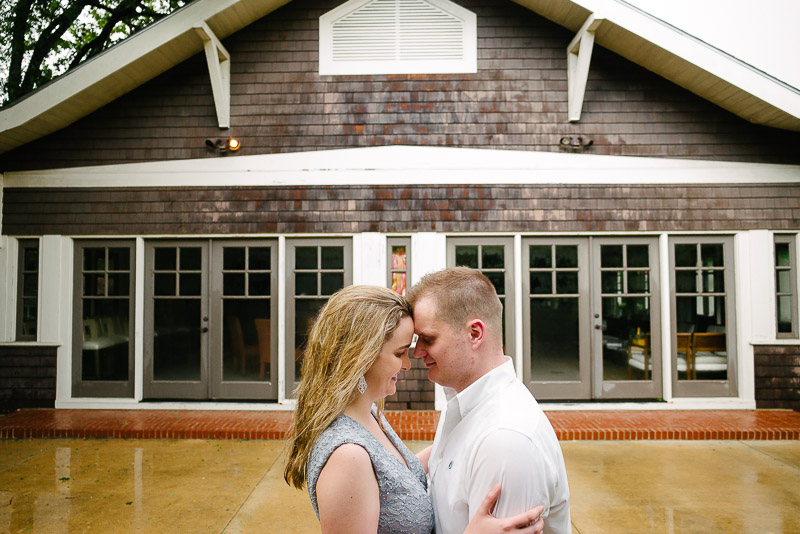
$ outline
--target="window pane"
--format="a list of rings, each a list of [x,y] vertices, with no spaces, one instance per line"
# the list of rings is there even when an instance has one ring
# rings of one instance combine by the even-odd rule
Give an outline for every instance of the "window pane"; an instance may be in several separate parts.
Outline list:
[[[478,246],[456,246],[455,261],[456,266],[464,266],[476,269],[478,268]]]
[[[223,270],[244,270],[245,266],[245,247],[225,247],[223,250]]]
[[[790,258],[790,250],[789,243],[776,243],[775,247],[776,265],[778,266],[787,267],[791,265]]]
[[[295,247],[295,269],[318,269],[317,258],[317,247]]]
[[[130,249],[126,247],[124,248],[108,248],[108,270],[113,271],[126,271],[130,270]]]
[[[94,299],[83,302],[82,371],[82,380],[128,381],[129,343],[128,321],[129,299]]]
[[[725,292],[724,279],[724,271],[719,270],[717,271],[704,271],[702,276],[703,288],[703,292],[709,293],[718,292]]]
[[[177,252],[175,248],[155,248],[154,261],[154,266],[155,270],[175,270],[177,266],[176,256]]]
[[[777,291],[780,293],[792,293],[790,270],[782,270],[777,272]]]
[[[579,314],[577,298],[538,298],[531,300],[530,306],[531,358],[531,376],[534,381],[580,381],[579,356]]]
[[[552,268],[551,246],[547,245],[533,245],[529,247],[530,268]]]
[[[251,247],[249,250],[248,266],[250,270],[268,270],[271,268],[270,247]]]
[[[675,244],[675,263],[676,267],[692,267],[697,266],[697,247],[693,244]]]
[[[559,268],[578,268],[578,261],[577,246],[556,246],[556,266]]]
[[[649,293],[649,271],[630,271],[628,274],[628,293]]]
[[[706,267],[724,267],[723,248],[722,244],[702,244],[701,247],[702,264]]]
[[[304,295],[318,295],[317,280],[317,273],[297,273],[295,276],[295,295],[301,296]]]
[[[601,267],[605,268],[618,267],[623,267],[623,247],[620,245],[603,245],[601,248]]]
[[[201,248],[197,247],[193,247],[189,248],[180,248],[180,270],[186,270],[197,271],[201,270]]]
[[[405,246],[392,246],[392,262],[391,269],[396,270],[404,270],[407,268],[406,265],[407,259]]]
[[[108,275],[108,296],[129,296],[130,290],[130,273],[113,273]]]
[[[180,273],[180,296],[199,296],[201,293],[201,273]]]
[[[787,295],[777,297],[778,330],[779,333],[791,333],[792,329],[792,317],[791,296]]]
[[[201,299],[154,299],[153,304],[154,321],[153,358],[154,380],[191,381],[199,380],[201,375],[201,346],[202,338],[199,334],[199,326],[201,322]]]
[[[392,273],[392,284],[391,289],[402,296],[405,296],[406,292],[406,273]]]
[[[530,274],[530,290],[531,294],[553,294],[552,281],[552,276],[551,272],[535,272]]]
[[[84,274],[84,287],[83,296],[105,296],[105,276],[101,274]]]
[[[603,380],[652,380],[652,356],[650,348],[650,307],[648,298],[634,297],[611,297],[602,299],[603,337]]]
[[[627,245],[627,267],[649,267],[649,247],[646,245]]]
[[[504,268],[504,246],[482,246],[482,269]]]
[[[223,299],[223,381],[269,381],[271,374],[271,340],[269,299]]]
[[[176,295],[176,274],[172,273],[156,273],[154,280],[154,295],[159,296],[172,296]]]
[[[321,273],[321,284],[322,288],[321,294],[326,295],[331,295],[343,287],[344,283],[344,277],[343,273]]]
[[[295,358],[295,376],[298,381],[301,375],[302,362],[307,339],[307,334],[318,312],[327,300],[325,299],[305,299],[295,301],[295,329],[294,336]]]
[[[556,279],[557,289],[556,293],[561,294],[578,294],[578,272],[556,272]]]
[[[37,332],[38,303],[36,298],[23,298],[22,301],[23,306],[22,309],[22,328],[21,332],[22,336],[34,338],[35,339]]]
[[[83,258],[84,259],[83,266],[83,270],[88,271],[105,270],[105,248],[85,248]]]
[[[623,272],[621,271],[605,271],[601,273],[601,290],[603,294],[624,293]]]
[[[26,271],[38,271],[39,262],[38,261],[38,245],[28,246],[24,247],[23,270]]]
[[[244,273],[223,273],[223,295],[228,296],[243,296],[245,293],[244,289],[245,285],[245,277]]]
[[[675,273],[676,279],[676,289],[678,293],[693,293],[697,292],[697,275],[696,271],[690,271],[678,271]]]
[[[321,260],[322,258],[321,267],[323,269],[344,269],[344,248],[340,246],[334,247],[321,247]]]
[[[31,272],[23,275],[23,296],[28,297],[36,297],[38,294],[38,272]]]
[[[502,272],[487,272],[489,273],[484,273],[490,281],[493,284],[498,295],[505,295],[505,274]]]
[[[251,296],[268,296],[270,293],[270,273],[250,273],[248,277],[248,294]]]

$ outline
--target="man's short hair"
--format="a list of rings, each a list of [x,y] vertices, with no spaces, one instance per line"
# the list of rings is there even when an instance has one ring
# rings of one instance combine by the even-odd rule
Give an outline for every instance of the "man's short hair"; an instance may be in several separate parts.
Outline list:
[[[408,291],[407,299],[413,308],[421,299],[430,298],[436,303],[436,318],[446,323],[453,329],[457,331],[464,327],[472,318],[479,318],[484,321],[495,340],[502,345],[502,306],[494,286],[486,276],[479,271],[466,267],[452,267],[443,270],[427,274]]]

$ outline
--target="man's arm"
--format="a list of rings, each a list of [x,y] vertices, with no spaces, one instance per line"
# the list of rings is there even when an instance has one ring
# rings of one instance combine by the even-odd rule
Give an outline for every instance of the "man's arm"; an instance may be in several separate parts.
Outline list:
[[[497,483],[501,484],[502,492],[494,511],[494,517],[507,517],[521,513],[537,505],[544,505],[544,517],[548,514],[551,497],[553,494],[551,468],[543,454],[527,436],[514,430],[498,429],[489,434],[479,445],[469,473],[468,494],[470,519],[473,517],[487,493]]]

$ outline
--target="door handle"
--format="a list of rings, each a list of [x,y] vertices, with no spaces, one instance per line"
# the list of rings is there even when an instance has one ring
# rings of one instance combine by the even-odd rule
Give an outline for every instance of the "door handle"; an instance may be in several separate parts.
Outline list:
[[[208,332],[209,328],[206,326],[205,326],[201,328],[201,332],[204,333]]]
[[[594,327],[595,329],[600,330],[602,327],[602,325],[600,324],[595,324]]]

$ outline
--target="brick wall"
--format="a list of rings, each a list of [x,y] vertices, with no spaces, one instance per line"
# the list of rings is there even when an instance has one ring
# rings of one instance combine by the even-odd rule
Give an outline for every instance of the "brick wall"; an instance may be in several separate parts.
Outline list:
[[[774,346],[754,346],[755,366],[755,395],[757,408],[785,408],[800,410],[800,345],[778,345]]]
[[[56,395],[56,347],[46,346],[16,345],[1,345],[0,350],[0,413],[6,413],[23,408],[29,408],[54,407]]]
[[[318,17],[344,0],[295,0],[223,41],[231,55],[231,129],[219,131],[204,54],[199,54],[65,129],[0,156],[0,171],[196,158],[219,157],[206,151],[205,139],[235,136],[242,141],[242,149],[234,156],[398,144],[507,149],[556,152],[565,150],[558,141],[567,134],[593,139],[587,153],[800,164],[800,133],[756,126],[598,46],[593,54],[580,123],[567,123],[567,47],[574,33],[509,0],[456,0],[478,16],[478,73],[467,74],[367,76],[319,76],[318,71]]]
[[[428,372],[422,360],[413,358],[411,360],[412,366],[410,370],[400,374],[395,395],[386,398],[386,410],[434,410],[434,384],[427,377]]]

